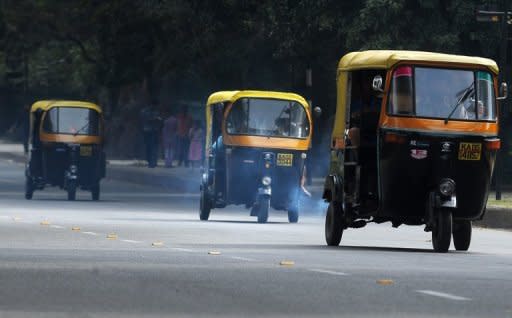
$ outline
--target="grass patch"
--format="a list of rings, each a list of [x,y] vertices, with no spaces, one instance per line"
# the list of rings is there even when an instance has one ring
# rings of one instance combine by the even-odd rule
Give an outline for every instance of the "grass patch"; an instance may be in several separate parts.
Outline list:
[[[487,206],[499,207],[504,208],[508,208],[512,209],[512,196],[507,194],[502,194],[502,199],[500,200],[496,200],[495,197],[495,193],[491,193],[488,199]]]

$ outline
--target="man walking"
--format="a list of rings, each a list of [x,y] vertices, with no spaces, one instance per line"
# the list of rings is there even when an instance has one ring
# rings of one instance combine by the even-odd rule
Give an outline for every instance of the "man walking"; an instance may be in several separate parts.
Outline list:
[[[152,168],[156,167],[157,163],[158,155],[158,148],[159,134],[161,127],[162,120],[159,115],[158,110],[158,102],[153,102],[152,104],[145,107],[141,110],[140,115],[143,128],[144,139],[146,154],[146,159],[148,163],[148,167]]]
[[[175,110],[171,109],[171,113],[165,120],[163,125],[162,136],[163,147],[164,151],[165,167],[172,168],[173,160],[175,159],[177,142],[177,120],[174,115],[174,111]]]
[[[189,137],[189,131],[191,127],[192,122],[192,118],[188,115],[187,108],[183,107],[177,117],[177,122],[178,144],[178,166],[184,165],[188,167]]]

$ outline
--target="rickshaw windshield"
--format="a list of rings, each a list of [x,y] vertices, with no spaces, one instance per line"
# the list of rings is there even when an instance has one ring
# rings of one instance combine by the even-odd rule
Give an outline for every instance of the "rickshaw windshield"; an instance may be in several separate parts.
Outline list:
[[[404,66],[400,66],[393,72],[388,109],[389,114],[419,117],[462,120],[496,121],[496,113],[493,81],[491,74],[485,71],[480,71]]]
[[[274,99],[252,98],[241,98],[234,103],[227,117],[226,128],[228,134],[279,137],[302,138],[308,137],[310,128],[308,117],[305,109],[300,103],[293,101]]]
[[[43,122],[43,130],[48,133],[57,134],[87,135],[94,136],[98,136],[100,133],[100,117],[98,112],[92,109],[73,107],[55,107],[50,109],[46,115]]]

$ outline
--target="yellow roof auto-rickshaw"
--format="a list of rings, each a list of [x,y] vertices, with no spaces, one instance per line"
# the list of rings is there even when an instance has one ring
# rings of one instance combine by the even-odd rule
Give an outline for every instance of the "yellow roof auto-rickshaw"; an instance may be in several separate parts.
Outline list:
[[[105,175],[105,168],[106,162],[103,147],[103,117],[101,108],[93,103],[76,101],[62,101],[39,101],[33,104],[30,110],[29,158],[26,169],[26,182],[25,195],[26,199],[31,199],[35,190],[42,190],[46,185],[57,186],[66,190],[68,195],[68,200],[75,200],[77,188],[91,191],[93,200],[99,200],[100,192],[100,181]]]
[[[481,219],[484,214],[497,152],[499,148],[497,101],[506,98],[506,85],[502,84],[499,96],[497,83],[498,67],[494,61],[483,58],[413,51],[367,51],[349,53],[340,60],[337,73],[337,109],[332,137],[330,174],[326,179],[323,197],[329,203],[325,227],[327,245],[339,245],[344,229],[363,227],[369,222],[391,222],[394,227],[401,225],[425,225],[425,231],[432,231],[432,241],[435,252],[447,252],[452,238],[456,250],[468,250],[471,239],[471,221]]]
[[[288,211],[289,222],[297,222],[299,217],[299,197],[305,162],[311,141],[312,123],[309,105],[301,96],[290,93],[259,91],[225,91],[212,94],[207,101],[206,112],[206,135],[205,150],[207,155],[201,185],[200,220],[208,220],[211,209],[224,207],[230,204],[242,204],[251,209],[251,216],[257,216],[259,223],[264,223],[268,220],[269,207]]]

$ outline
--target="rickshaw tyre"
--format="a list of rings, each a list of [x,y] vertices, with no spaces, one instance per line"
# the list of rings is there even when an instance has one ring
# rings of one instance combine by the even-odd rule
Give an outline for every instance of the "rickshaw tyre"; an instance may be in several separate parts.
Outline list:
[[[446,253],[450,247],[452,234],[452,228],[453,224],[452,219],[452,215],[451,211],[447,210],[439,210],[436,216],[435,225],[432,232],[432,241],[433,247],[435,252],[442,253]]]
[[[261,198],[259,204],[259,209],[257,219],[258,223],[267,223],[269,214],[270,202],[270,198]]]
[[[100,197],[100,184],[98,183],[92,187],[91,192],[92,200],[95,201],[99,201]]]
[[[26,176],[25,189],[25,199],[27,200],[31,200],[33,197],[33,193],[34,191],[32,182],[31,178],[27,177]]]
[[[201,190],[200,196],[201,194],[200,201],[200,211],[199,216],[201,221],[207,221],[209,218],[210,213],[211,209],[211,206],[208,199],[207,195],[204,190]]]
[[[72,183],[68,185],[67,191],[67,195],[68,201],[75,201],[76,199],[76,185],[73,183]]]
[[[290,208],[292,209],[288,210],[288,217],[289,223],[297,223],[299,219],[299,212],[298,208],[294,207],[296,208]]]
[[[341,203],[335,201],[331,201],[329,204],[326,215],[325,228],[325,236],[326,242],[328,246],[339,246],[344,231],[342,213],[339,213],[342,209]]]
[[[472,225],[471,221],[455,221],[453,225],[453,240],[455,249],[459,251],[468,251],[471,241],[472,233]]]

